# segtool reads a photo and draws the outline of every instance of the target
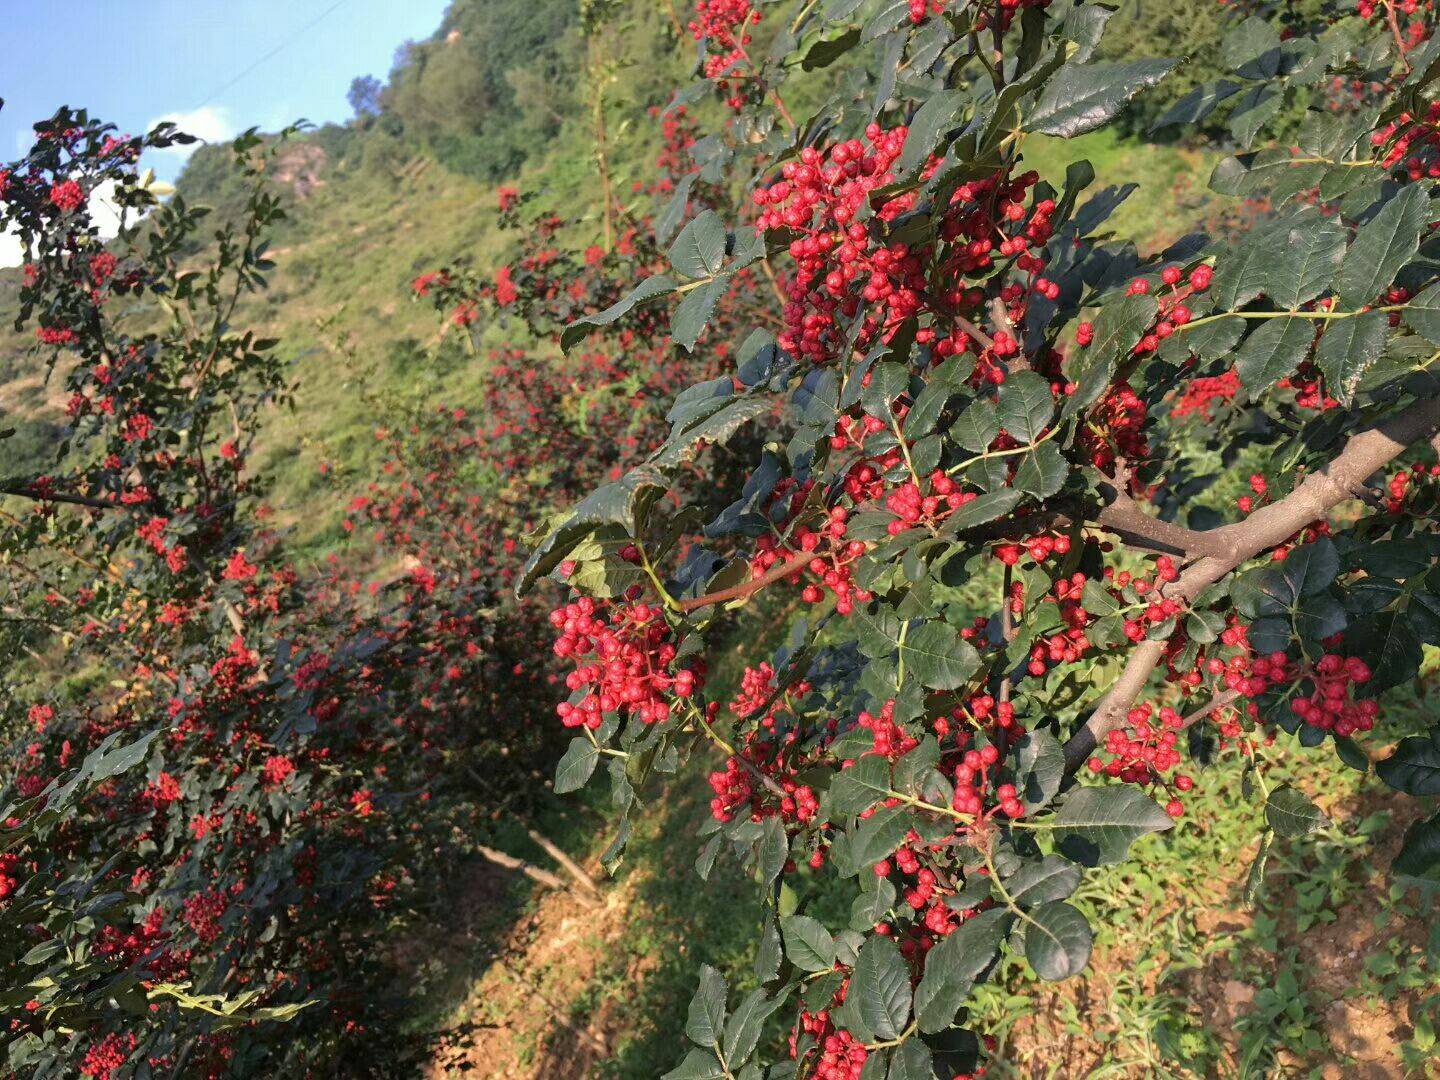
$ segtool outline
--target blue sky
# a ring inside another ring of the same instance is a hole
[[[84,108],[134,134],[158,119],[173,119],[197,135],[222,140],[254,124],[270,131],[302,117],[316,123],[343,120],[351,114],[345,97],[352,77],[367,73],[386,78],[396,49],[404,40],[428,37],[438,27],[447,0],[10,0],[4,0],[6,11],[0,34],[0,99],[0,161],[11,160],[28,148],[29,126],[64,104]],[[149,163],[161,179],[173,179],[184,162],[180,152],[155,153]]]

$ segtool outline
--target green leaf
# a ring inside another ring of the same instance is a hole
[[[692,1049],[678,1067],[663,1075],[662,1080],[720,1080],[728,1075],[712,1051]]]
[[[1125,296],[1107,303],[1094,320],[1092,344],[1073,353],[1068,365],[1070,377],[1077,383],[1077,391],[1066,400],[1065,415],[1072,415],[1097,401],[1109,385],[1121,360],[1129,355],[1158,314],[1158,303],[1154,297],[1147,294]]]
[[[1266,229],[1247,234],[1234,250],[1218,262],[1212,288],[1212,293],[1218,310],[1231,310],[1243,307],[1258,297],[1277,274],[1279,260],[1275,241]]]
[[[1385,346],[1389,318],[1382,312],[1371,311],[1355,317],[1338,321],[1325,329],[1317,351],[1316,361],[1325,377],[1327,387],[1339,401],[1347,405],[1351,402],[1363,376],[1380,356]]]
[[[869,892],[861,892],[852,903],[849,926],[855,931],[868,932],[873,930],[876,924],[886,918],[897,899],[895,887],[887,878],[873,878],[874,886]]]
[[[923,974],[914,994],[915,1013],[920,1031],[929,1034],[942,1031],[951,1025],[979,977],[994,961],[1011,914],[1005,908],[992,908],[966,921],[932,948],[926,956]]]
[[[943,91],[932,96],[920,106],[912,119],[902,152],[894,168],[896,179],[904,179],[921,166],[936,149],[942,136],[956,123],[957,113],[966,101],[965,95],[958,91]]]
[[[655,275],[641,281],[629,294],[601,312],[578,319],[566,326],[561,337],[561,348],[567,353],[595,327],[608,325],[618,320],[636,307],[674,291],[677,284],[666,275]]]
[[[1025,938],[1026,958],[1039,976],[1048,981],[1059,981],[1080,973],[1088,963],[1093,945],[1093,933],[1084,915],[1070,904],[1059,901],[1036,906],[1029,914],[1030,921],[1025,924]]]
[[[670,330],[672,339],[688,352],[692,351],[696,343],[711,319],[718,301],[729,286],[728,277],[722,276],[705,282],[688,292],[671,316]]]
[[[1337,222],[1314,213],[1307,213],[1289,229],[1278,259],[1274,264],[1265,268],[1264,292],[1278,308],[1292,310],[1322,294],[1328,288],[1343,260],[1346,248],[1346,232]]]
[[[1285,559],[1248,571],[1237,579],[1231,591],[1231,596],[1240,612],[1251,619],[1284,614],[1296,608],[1302,598],[1318,595],[1328,589],[1339,573],[1339,556],[1333,542],[1325,537],[1314,542],[1294,548]]]
[[[1000,424],[995,406],[988,401],[979,398],[961,412],[948,432],[959,445],[968,450],[979,453],[986,450],[999,434]]]
[[[1391,756],[1376,764],[1376,772],[1385,783],[1395,789],[1414,796],[1440,796],[1440,724],[1427,735],[1413,736],[1400,740]]]
[[[712,277],[718,273],[723,264],[727,241],[727,233],[723,222],[714,210],[706,209],[683,228],[669,250],[668,257],[672,268],[689,281]]]
[[[1161,806],[1132,785],[1077,788],[1068,795],[1052,822],[1060,851],[1070,859],[1088,866],[1117,863],[1125,858],[1132,842],[1141,836],[1171,828],[1174,822]]]
[[[1391,286],[1398,272],[1417,252],[1422,234],[1428,223],[1429,201],[1425,184],[1413,184],[1405,187],[1370,220],[1358,230],[1335,283],[1336,290],[1344,307],[1353,309],[1372,302]]]
[[[577,737],[572,739],[565,753],[557,765],[553,789],[556,794],[565,794],[582,788],[594,773],[600,756],[598,749],[587,738]]]
[[[1440,875],[1440,814],[1428,819],[1417,822],[1407,830],[1401,849],[1393,861],[1392,868],[1397,873],[1411,876],[1434,878]]]
[[[897,806],[880,808],[870,817],[859,822],[851,837],[851,859],[855,866],[863,868],[873,867],[877,863],[891,855],[904,839],[915,821],[915,814],[903,803]]]
[[[707,964],[701,966],[700,982],[689,1006],[685,1031],[686,1036],[697,1045],[708,1047],[717,1047],[725,1022],[727,988],[726,979],[714,968]]]
[[[1403,313],[1404,321],[1413,329],[1433,344],[1440,345],[1440,281],[1429,286],[1408,302]]]
[[[757,866],[762,886],[768,886],[780,873],[788,857],[788,842],[784,826],[779,817],[770,817],[765,820],[757,852]]]
[[[885,1080],[933,1080],[934,1074],[933,1058],[930,1050],[920,1039],[912,1037],[893,1050]]]
[[[1023,371],[1009,375],[1000,387],[999,394],[998,420],[1002,428],[1013,438],[1022,443],[1034,443],[1043,432],[1054,412],[1054,401],[1048,380],[1034,372]]]
[[[847,994],[847,1001],[852,1001],[864,1023],[881,1039],[894,1039],[904,1030],[910,1013],[911,991],[908,966],[894,941],[888,937],[873,934],[860,949]]]
[[[1025,456],[1016,472],[1014,484],[1016,488],[1039,501],[1052,497],[1063,487],[1069,472],[1069,465],[1054,441],[1040,444],[1032,453]]]
[[[821,69],[833,63],[859,43],[861,32],[860,27],[853,27],[835,38],[818,40],[807,52],[801,62],[802,70],[809,71]]]
[[[739,1068],[755,1050],[765,1021],[783,1002],[783,996],[773,1001],[759,988],[748,993],[725,1025],[722,1050],[726,1063],[732,1072]]]
[[[1325,828],[1329,823],[1325,815],[1312,802],[1289,784],[1278,787],[1270,793],[1265,806],[1265,816],[1267,824],[1278,835],[1289,838],[1302,837]]]
[[[1281,41],[1278,33],[1267,19],[1252,15],[1231,29],[1221,41],[1221,60],[1227,67],[1248,79],[1269,79],[1278,73]]]
[[[1101,127],[1115,117],[1127,103],[1143,90],[1158,83],[1179,63],[1173,59],[1143,59],[1122,63],[1066,64],[1047,85],[1025,119],[1025,130],[1070,138]]]
[[[1004,881],[1006,888],[1015,902],[1030,906],[1066,899],[1074,893],[1081,881],[1081,871],[1077,865],[1060,856],[1048,855],[1037,861],[1025,862]]]
[[[1086,581],[1082,595],[1082,608],[1087,612],[1101,617],[1113,614],[1120,610],[1121,604],[1099,581],[1091,578]]]
[[[1236,354],[1236,370],[1242,384],[1253,398],[1276,382],[1292,373],[1306,357],[1314,339],[1315,329],[1311,320],[1289,316],[1268,320],[1249,336]]]
[[[1202,120],[1212,112],[1217,105],[1240,90],[1242,85],[1225,79],[1221,79],[1197,86],[1186,94],[1160,116],[1149,128],[1150,134],[1175,124],[1190,125]]]
[[[1275,85],[1259,84],[1252,87],[1237,103],[1228,125],[1230,133],[1241,148],[1248,149],[1263,126],[1277,114],[1283,101],[1283,92]]]
[[[1346,632],[1346,641],[1357,643],[1358,650],[1370,667],[1373,675],[1363,688],[1368,695],[1374,695],[1398,685],[1416,674],[1423,658],[1422,644],[1407,611],[1384,611],[1355,621]]]
[[[850,768],[842,770],[831,785],[828,792],[829,811],[832,818],[859,813],[871,807],[890,791],[890,767],[887,759],[872,754],[859,758]]]
[[[1263,885],[1266,865],[1275,833],[1268,829],[1262,834],[1260,847],[1250,867],[1242,890],[1241,899],[1248,907],[1254,907],[1258,899],[1260,890]]]
[[[1015,744],[1017,773],[1015,786],[1019,797],[1027,812],[1032,812],[1048,804],[1058,792],[1064,776],[1065,763],[1063,750],[1053,735],[1041,728],[1030,732]]]
[[[836,948],[833,936],[819,921],[808,916],[797,915],[779,919],[786,956],[795,966],[807,972],[829,971],[833,966],[836,958]]]
[[[952,690],[964,685],[979,666],[979,657],[974,647],[960,637],[959,632],[947,623],[939,621],[925,623],[909,632],[900,649],[900,658],[908,673],[929,689]]]
[[[943,529],[944,535],[954,535],[976,527],[1003,516],[1015,508],[1021,500],[1020,492],[1008,488],[983,494],[959,507],[946,519]]]

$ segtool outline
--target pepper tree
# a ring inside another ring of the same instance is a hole
[[[1201,83],[1155,122],[1167,134],[1221,116],[1235,143],[1210,177],[1216,195],[1247,200],[1251,227],[1147,252],[1105,225],[1122,200],[1146,197],[1145,179],[1092,193],[1093,167],[1076,159],[1058,189],[1025,165],[1036,137],[1072,138],[1101,128],[1185,61],[1177,55],[1103,62],[1094,57],[1114,8],[1098,3],[699,0],[690,29],[700,46],[699,80],[676,96],[680,105],[718,94],[725,121],[691,148],[696,167],[661,218],[683,219],[697,182],[745,191],[742,209],[696,212],[673,239],[669,269],[562,333],[565,348],[636,310],[668,308],[673,346],[702,359],[733,350],[734,370],[690,387],[674,401],[669,439],[647,460],[557,517],[537,540],[521,588],[552,575],[581,592],[552,613],[557,654],[572,664],[559,718],[576,733],[557,770],[556,790],[579,789],[606,763],[621,824],[607,859],[619,860],[643,785],[699,745],[718,746],[726,761],[711,777],[713,820],[697,856],[702,879],[725,850],[753,869],[767,901],[755,967],[759,988],[734,1000],[716,970],[704,968],[673,1077],[955,1077],[974,1070],[981,1042],[966,1028],[966,998],[1008,952],[1021,953],[1041,979],[1065,979],[1087,966],[1093,929],[1069,899],[1091,867],[1124,861],[1137,837],[1173,828],[1195,783],[1187,755],[1245,771],[1256,792],[1260,847],[1246,889],[1260,888],[1272,841],[1309,835],[1327,820],[1306,795],[1265,775],[1279,753],[1331,754],[1409,795],[1440,795],[1440,725],[1381,751],[1364,745],[1388,698],[1418,674],[1424,645],[1440,644],[1433,440],[1440,429],[1440,293],[1432,195],[1440,170],[1434,15],[1411,4],[1232,4],[1221,77]],[[729,703],[706,687],[707,660],[736,641],[734,613],[781,591],[807,605],[773,655],[742,633],[743,686]],[[741,432],[761,447],[740,498],[708,522],[674,482],[696,459]],[[723,342],[706,324],[737,275],[759,266],[775,275],[781,303],[765,327]],[[1418,878],[1440,872],[1440,815],[1410,827],[1393,869]],[[811,874],[854,879],[851,917],[826,923],[803,907]],[[830,98],[809,118],[791,113],[789,83],[834,66]],[[778,1013],[790,1031],[788,1061],[764,1061],[760,1034]],[[1282,110],[1306,109],[1291,146],[1268,132]],[[955,598],[987,588],[991,615],[974,619]]]

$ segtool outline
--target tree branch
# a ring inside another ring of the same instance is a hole
[[[1440,398],[1422,399],[1350,438],[1337,457],[1308,477],[1286,497],[1255,512],[1246,520],[1202,533],[1211,551],[1185,570],[1164,596],[1186,602],[1251,558],[1287,541],[1312,521],[1323,518],[1337,505],[1354,496],[1365,480],[1415,442],[1428,439],[1440,432]],[[1119,728],[1165,653],[1166,642],[1147,640],[1134,649],[1123,671],[1086,722],[1064,746],[1067,772],[1075,772],[1110,731]]]
[[[126,510],[130,508],[117,501],[52,491],[44,492],[36,490],[34,484],[11,482],[0,483],[0,495],[10,495],[41,502],[60,503],[78,505],[96,509],[115,510]]]

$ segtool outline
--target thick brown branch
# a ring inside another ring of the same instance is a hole
[[[1203,533],[1210,552],[1188,567],[1164,595],[1187,602],[1250,559],[1287,541],[1311,522],[1324,518],[1335,506],[1354,496],[1366,479],[1417,441],[1430,439],[1440,430],[1440,398],[1421,400],[1350,438],[1341,452],[1330,462],[1308,477],[1288,496],[1255,512],[1247,520]],[[1144,641],[1134,650],[1121,674],[1083,726],[1065,745],[1067,771],[1077,770],[1106,735],[1123,724],[1128,713],[1165,653],[1165,641]]]

